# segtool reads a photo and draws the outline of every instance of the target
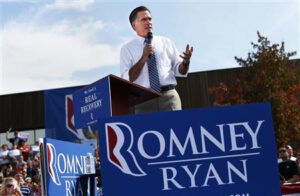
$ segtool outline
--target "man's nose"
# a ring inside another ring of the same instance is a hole
[[[149,21],[147,23],[148,28],[149,26],[152,27],[152,23],[153,22]]]

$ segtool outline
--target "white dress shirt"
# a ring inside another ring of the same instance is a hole
[[[159,76],[161,86],[164,86],[172,84],[175,85],[177,84],[175,77],[186,77],[187,74],[184,75],[179,72],[179,65],[181,64],[182,60],[179,55],[179,52],[171,41],[171,40],[165,37],[157,36],[153,36],[152,45],[154,49]],[[145,38],[138,36],[137,38],[124,45],[121,49],[120,56],[120,65],[121,77],[129,81],[129,72],[130,68],[138,62],[142,56],[145,44],[144,42]],[[147,62],[141,72],[139,76],[134,82],[135,83],[145,87],[150,88],[148,69]]]

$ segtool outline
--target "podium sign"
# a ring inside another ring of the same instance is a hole
[[[99,137],[101,156],[101,166],[104,196],[119,196],[128,195],[132,196],[151,195],[169,196],[180,195],[198,196],[203,195],[225,196],[240,195],[268,195],[277,196],[281,195],[275,146],[273,125],[270,105],[265,103],[225,107],[217,107],[211,108],[147,114],[141,115],[105,118],[99,121]]]
[[[105,117],[109,117],[115,115],[124,115],[130,113],[130,107],[135,105],[146,101],[156,97],[160,96],[160,94],[151,90],[138,85],[113,75],[109,75],[100,80],[77,91],[73,94],[73,98],[75,122],[75,127],[78,129],[84,128],[94,124],[100,119]]]
[[[111,104],[110,95],[109,80],[109,76],[106,77],[95,82],[77,91],[73,95],[74,113],[75,127],[78,129],[86,127],[95,124],[99,118],[111,116]]]
[[[94,152],[93,147],[86,145],[60,141],[47,138],[44,138],[40,146],[41,148],[41,157],[42,187],[43,195],[62,195],[71,196],[75,195],[79,196],[90,195],[91,187],[89,187],[89,181],[94,179],[87,180],[83,175],[88,174],[95,173],[94,162],[93,156]]]

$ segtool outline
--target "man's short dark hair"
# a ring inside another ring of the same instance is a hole
[[[132,23],[136,18],[138,12],[143,11],[148,11],[150,14],[150,10],[146,7],[144,6],[141,6],[137,7],[133,10],[132,11],[129,16],[129,20],[131,25]]]

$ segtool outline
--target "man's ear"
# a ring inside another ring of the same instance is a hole
[[[134,31],[135,29],[135,22],[132,22],[131,25],[133,29]]]

